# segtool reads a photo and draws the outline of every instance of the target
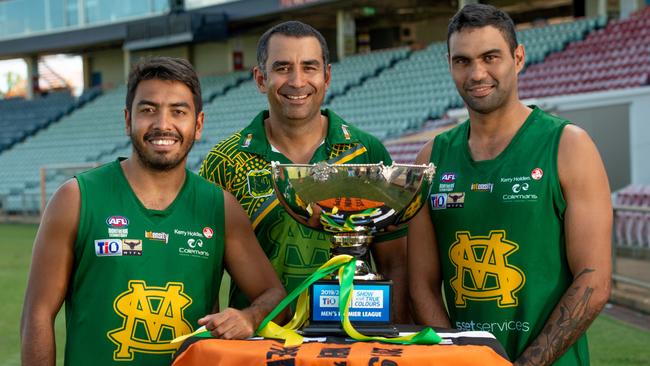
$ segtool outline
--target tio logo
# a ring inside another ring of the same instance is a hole
[[[122,256],[122,239],[101,239],[99,240],[95,240],[94,244],[97,257],[98,256]]]
[[[446,207],[447,199],[448,195],[445,193],[440,193],[436,194],[432,194],[430,198],[431,202],[431,206],[433,210],[441,209],[445,209]]]
[[[332,296],[321,296],[320,299],[320,306],[323,307],[338,307],[339,305],[338,297]]]

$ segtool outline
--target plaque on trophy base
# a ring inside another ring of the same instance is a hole
[[[355,280],[350,307],[348,313],[349,319],[358,331],[366,335],[395,336],[399,334],[393,323],[391,308],[392,298],[392,280]],[[303,335],[332,335],[345,336],[340,320],[339,305],[339,282],[334,280],[320,280],[313,284],[309,289],[310,306],[309,323],[303,330]]]

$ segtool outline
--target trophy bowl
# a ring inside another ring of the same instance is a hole
[[[355,256],[362,262],[374,235],[389,230],[398,229],[414,216],[424,204],[435,172],[434,164],[424,165],[392,164],[387,166],[382,163],[374,164],[330,164],[323,162],[315,164],[284,164],[272,162],[273,185],[279,201],[295,220],[313,229],[331,233],[332,254],[349,254]],[[372,273],[366,263],[358,263],[357,275],[362,276]]]

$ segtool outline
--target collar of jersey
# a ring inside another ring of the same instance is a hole
[[[264,156],[268,156],[272,152],[272,148],[267,139],[263,123],[265,119],[269,116],[268,110],[264,110],[257,115],[248,126],[241,131],[241,135],[238,147],[240,150],[258,154]],[[329,122],[327,135],[324,144],[329,147],[338,144],[348,144],[360,142],[355,135],[350,125],[332,111],[327,109],[321,111],[321,114],[326,116]]]

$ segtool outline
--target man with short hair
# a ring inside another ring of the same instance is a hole
[[[416,321],[421,324],[491,332],[498,338],[516,365],[589,365],[589,358],[585,330],[608,301],[611,273],[611,239],[612,211],[607,177],[596,147],[584,130],[537,107],[523,105],[517,95],[517,74],[524,68],[525,54],[522,44],[518,46],[513,22],[508,15],[490,5],[466,5],[450,21],[448,33],[448,55],[451,74],[469,112],[469,120],[426,144],[417,157],[418,163],[434,163],[437,167],[436,179],[431,189],[428,209],[424,209],[409,223],[409,280]],[[449,319],[441,299],[441,283],[443,283]]]
[[[23,365],[55,365],[54,319],[64,300],[66,307],[66,365],[112,365],[119,361],[132,361],[139,365],[168,365],[177,345],[169,342],[203,324],[216,337],[235,339],[251,337],[263,318],[284,298],[285,293],[270,264],[259,247],[244,212],[233,197],[185,168],[187,155],[195,140],[200,138],[204,122],[199,81],[191,65],[185,60],[157,56],[138,63],[129,74],[125,113],[126,131],[133,145],[132,155],[83,173],[63,184],[53,196],[46,209],[36,238],[21,327]],[[253,303],[244,310],[228,309],[217,313],[219,286],[225,268]]]
[[[200,172],[202,176],[233,193],[248,213],[259,241],[289,293],[329,258],[330,237],[299,224],[279,205],[272,188],[270,163],[274,160],[283,163],[315,163],[323,161],[339,164],[350,163],[379,163],[390,164],[392,160],[385,148],[377,139],[344,121],[332,111],[320,109],[331,79],[331,69],[327,45],[322,35],[309,25],[294,20],[271,27],[259,40],[257,54],[258,64],[254,69],[254,78],[261,93],[267,94],[269,109],[258,114],[247,127],[216,145],[204,160]],[[410,322],[406,290],[405,246],[404,232],[397,231],[375,241],[370,248],[379,272],[394,281],[394,314],[396,322]],[[231,306],[240,307],[247,303],[236,288],[231,297]]]

